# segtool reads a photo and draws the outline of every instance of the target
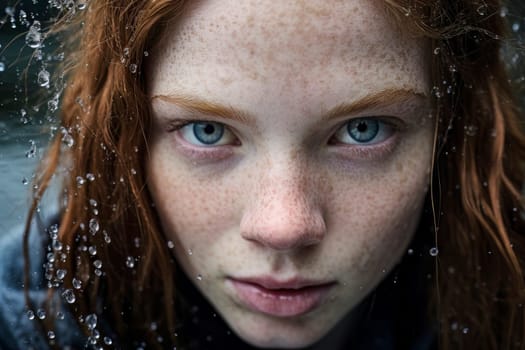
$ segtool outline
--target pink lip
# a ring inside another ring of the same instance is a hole
[[[292,279],[285,281],[277,281],[271,278],[254,278],[238,279],[232,278],[228,280],[232,285],[241,303],[251,310],[273,316],[278,317],[290,317],[299,316],[307,313],[316,308],[321,302],[329,291],[335,284],[335,282],[318,282],[299,279]]]

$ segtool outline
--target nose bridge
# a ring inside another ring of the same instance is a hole
[[[319,243],[325,235],[326,228],[317,191],[319,190],[315,184],[305,162],[292,155],[281,161],[268,162],[261,168],[253,189],[249,203],[243,214],[241,225],[241,235],[246,239],[278,251],[290,250]]]

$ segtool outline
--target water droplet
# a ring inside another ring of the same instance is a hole
[[[198,274],[200,275],[197,275],[196,277],[198,281],[202,281],[203,278],[202,275]]]
[[[464,127],[466,135],[471,136],[475,136],[477,134],[478,128],[477,126],[473,125],[469,125]]]
[[[46,257],[47,257],[47,261],[52,264],[53,263],[54,263],[56,259],[55,260],[55,256],[54,253],[50,252],[51,253],[48,253]]]
[[[107,233],[107,232],[104,231],[104,240],[107,244],[111,243],[111,239]]]
[[[137,65],[135,64],[130,64],[129,67],[130,72],[133,74],[135,74],[137,71]]]
[[[133,257],[129,256],[126,259],[126,266],[129,268],[134,268],[135,264],[135,259]]]
[[[167,245],[169,249],[173,249],[174,247],[174,243],[170,240],[168,240],[167,243]]]
[[[88,249],[89,254],[94,256],[95,255],[97,254],[97,250],[96,246],[90,246]]]
[[[143,55],[144,53],[144,56],[148,57],[149,56],[149,52],[148,51],[144,51]]]
[[[59,269],[56,271],[56,275],[57,279],[62,280],[63,280],[67,273],[67,270],[63,269]]]
[[[409,248],[407,252],[408,254],[409,255],[413,255],[414,254],[414,250],[410,248],[410,250]]]
[[[75,303],[76,299],[76,297],[72,289],[67,289],[62,293],[62,297],[66,300],[66,302],[70,304]]]
[[[508,15],[508,11],[509,11],[507,7],[503,6],[500,10],[500,16],[502,17],[506,17]]]
[[[436,256],[437,256],[439,252],[437,247],[432,247],[429,251],[430,255],[435,257]]]
[[[37,79],[37,83],[42,87],[49,87],[50,79],[50,74],[47,70],[43,69],[38,73]]]
[[[59,96],[57,95],[55,95],[52,99],[48,101],[48,110],[51,112],[55,112],[58,108],[59,100]],[[63,138],[62,140],[64,141]]]
[[[38,309],[36,315],[38,318],[42,320],[46,318],[46,313],[44,309]]]
[[[72,284],[75,289],[80,289],[82,287],[82,283],[81,280],[77,279],[78,278],[73,278],[72,280]]]
[[[63,246],[61,242],[57,240],[53,240],[52,245],[53,250],[57,251],[61,251],[63,248]]]
[[[36,156],[37,152],[37,147],[35,141],[31,140],[29,140],[30,146],[29,150],[25,153],[26,158],[33,158]]]
[[[90,314],[85,317],[85,323],[90,331],[96,328],[97,324],[97,315],[95,314]]]
[[[55,340],[55,333],[52,331],[48,331],[47,335],[49,339],[53,340],[54,338]]]
[[[51,237],[52,238],[56,238],[56,236],[58,233],[58,225],[56,224],[52,224],[54,225],[49,226],[48,231]]]
[[[520,23],[518,22],[516,22],[512,24],[512,29],[514,32],[518,32],[520,29]]]
[[[102,271],[99,269],[95,269],[94,272],[95,275],[99,277],[102,275]]]
[[[189,256],[193,255],[193,253],[191,249],[188,249],[188,255],[191,255]]]
[[[132,175],[136,175],[137,173],[137,171],[133,168],[130,170]]]
[[[459,326],[460,325],[456,322],[452,322],[454,323],[451,323],[451,330],[455,331],[458,330]]]
[[[112,345],[112,343],[113,343],[111,338],[106,336],[105,338],[104,336],[104,343],[107,345]]]
[[[100,260],[95,260],[93,263],[93,265],[96,267],[94,268],[100,269],[102,266],[102,261]]]
[[[0,62],[0,72],[4,72],[5,70],[5,64],[4,62]]]
[[[98,220],[94,218],[91,218],[89,222],[89,230],[92,235],[96,234],[99,230],[100,228]]]
[[[27,316],[29,320],[33,320],[35,319],[35,315],[33,311],[32,310],[28,310],[26,313]]]
[[[25,177],[22,178],[22,183],[23,185],[27,185],[28,183],[28,179]]]
[[[128,57],[130,52],[130,49],[126,47],[125,49],[124,47],[123,53],[125,57]]]
[[[77,3],[77,9],[83,11],[81,10],[85,10],[87,6],[87,0],[78,0]]]
[[[74,145],[74,140],[72,136],[66,131],[63,135],[61,140],[63,144],[70,148]]]
[[[87,173],[86,175],[86,179],[92,182],[93,181],[95,180],[95,175],[91,173]]]
[[[63,312],[58,311],[56,314],[56,318],[59,320],[64,320],[65,318],[65,316]]]
[[[466,328],[463,328],[462,332],[464,333],[462,334],[467,334],[469,332],[469,328],[468,327],[464,327]]]
[[[78,186],[82,186],[85,182],[85,180],[82,176],[78,176],[76,177],[76,181],[78,185]]]
[[[27,34],[26,35],[25,40],[27,45],[32,48],[39,48],[41,45],[42,36],[40,32],[41,29],[41,25],[39,21],[35,20],[32,25],[31,25]]]
[[[433,52],[435,54],[433,55],[438,55],[440,53],[441,49],[440,47],[436,47]]]

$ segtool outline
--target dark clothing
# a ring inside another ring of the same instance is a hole
[[[24,228],[20,227],[0,237],[0,350],[23,349],[49,349],[48,341],[52,339],[62,349],[88,349],[88,338],[82,333],[65,306],[62,298],[56,292],[57,302],[61,304],[61,316],[56,318],[53,334],[44,334],[37,319],[47,317],[39,307],[47,296],[48,289],[43,267],[45,262],[49,236],[47,230],[53,221],[33,223],[29,241],[30,273],[30,296],[35,309],[26,308],[24,293],[24,261],[22,245]],[[341,322],[333,331],[342,334],[343,349],[402,350],[430,350],[435,348],[435,329],[425,320],[427,280],[421,259],[425,259],[423,252],[425,248],[417,248],[418,243],[413,243],[414,253],[405,257],[401,266],[408,267],[404,269],[399,267],[384,279],[380,286],[359,306],[359,320],[352,329],[344,330],[345,323]],[[186,342],[185,349],[252,349],[233,333],[187,278],[183,276],[178,282],[178,289],[181,294],[181,303],[185,306],[182,311],[183,321],[178,333]],[[99,345],[105,346],[103,341],[99,341]],[[113,348],[119,341],[114,340]]]

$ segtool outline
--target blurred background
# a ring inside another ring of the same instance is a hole
[[[60,38],[46,38],[46,32],[61,7],[81,11],[89,0],[0,0],[0,234],[24,223],[31,197],[32,181],[35,175],[35,168],[45,153],[46,146],[55,133],[60,133],[57,115],[63,83],[53,72],[60,72],[60,65],[64,58],[64,44]],[[513,38],[504,49],[502,53],[507,61],[513,81],[525,86],[525,5],[522,0],[509,0],[498,14],[507,19]],[[521,99],[525,107],[525,93],[519,91]]]

